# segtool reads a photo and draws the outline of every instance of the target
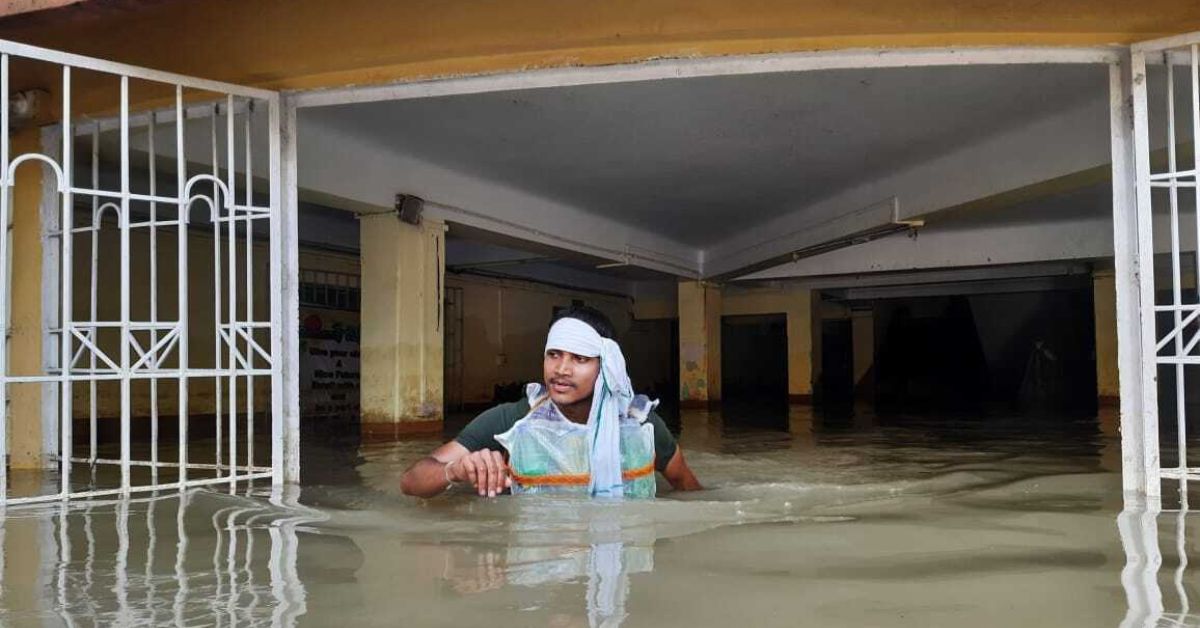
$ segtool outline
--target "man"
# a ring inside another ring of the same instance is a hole
[[[531,411],[528,399],[498,406],[481,414],[465,427],[454,440],[444,444],[406,470],[401,481],[401,490],[409,495],[431,498],[457,483],[468,483],[482,496],[495,496],[513,485],[503,449],[495,437],[506,432]],[[552,402],[565,418],[576,423],[587,424],[592,411],[598,380],[602,380],[602,351],[585,349],[567,350],[580,345],[556,341],[556,329],[571,327],[591,332],[597,340],[606,339],[606,346],[615,348],[613,325],[603,313],[591,307],[577,306],[560,312],[553,321],[543,363],[544,389]],[[684,459],[683,453],[659,416],[651,411],[648,418],[654,430],[655,467],[676,490],[698,490],[702,488]]]

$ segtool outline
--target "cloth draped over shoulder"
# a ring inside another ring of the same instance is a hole
[[[588,444],[591,467],[589,491],[595,496],[619,497],[623,495],[619,419],[627,413],[634,396],[631,382],[626,370],[626,362],[619,345],[614,340],[603,337],[588,324],[580,320],[568,317],[558,320],[551,328],[547,337],[546,350],[560,350],[582,356],[600,358],[600,371],[595,387],[591,409],[588,419]]]

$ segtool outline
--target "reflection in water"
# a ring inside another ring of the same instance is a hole
[[[1195,575],[1187,560],[1198,553],[1185,485],[1178,504],[1129,504],[1122,510],[1116,421],[1054,421],[1024,417],[877,417],[863,413],[828,418],[793,408],[783,420],[742,421],[742,411],[685,413],[682,443],[709,490],[648,501],[617,502],[550,496],[480,499],[460,489],[433,501],[400,496],[396,482],[402,469],[433,446],[431,442],[379,444],[358,449],[354,471],[321,476],[320,469],[339,465],[313,452],[302,497],[295,489],[234,495],[203,491],[134,499],[10,509],[0,523],[0,625],[75,626],[105,625],[566,626],[676,625],[823,626],[1192,626],[1200,628]]]
[[[6,559],[0,572],[0,623],[52,625],[291,625],[306,611],[304,587],[297,573],[298,528],[325,519],[324,514],[297,504],[294,487],[249,496],[229,495],[197,490],[132,499],[59,504],[11,510],[0,521],[0,538]]]
[[[588,536],[594,541],[581,551],[554,549],[524,544],[518,539],[507,549],[508,582],[517,586],[534,587],[584,578],[587,584],[586,603],[588,622],[591,627],[618,627],[626,617],[626,602],[630,589],[630,574],[653,572],[653,547],[647,546],[628,545],[624,542],[620,521],[612,510],[600,510],[597,517],[588,523]]]
[[[1164,509],[1159,500],[1133,500],[1118,517],[1118,527],[1126,554],[1126,565],[1121,574],[1121,581],[1126,593],[1128,612],[1120,624],[1121,628],[1164,626],[1181,627],[1200,627],[1200,614],[1191,613],[1191,600],[1194,581],[1187,578],[1189,547],[1187,524],[1189,512],[1188,479],[1181,479],[1179,483],[1179,501],[1177,509]],[[1173,569],[1163,570],[1163,553],[1160,537],[1166,542],[1174,541],[1169,550],[1176,563]],[[1161,582],[1170,579],[1166,596]]]

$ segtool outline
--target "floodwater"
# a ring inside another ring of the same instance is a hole
[[[351,454],[309,446],[305,451],[306,486],[274,492],[265,486],[235,495],[209,491],[64,506],[13,508],[3,520],[0,623],[6,626],[170,625],[511,626],[1200,626],[1200,581],[1186,563],[1200,559],[1200,520],[1178,508],[1178,491],[1169,486],[1163,509],[1121,508],[1119,443],[1112,417],[1085,420],[998,418],[815,417],[808,409],[795,409],[774,425],[737,428],[740,419],[702,411],[684,414],[682,445],[706,491],[624,503],[541,497],[481,499],[463,490],[431,501],[404,497],[397,488],[401,470],[436,444],[432,441],[366,446]]]

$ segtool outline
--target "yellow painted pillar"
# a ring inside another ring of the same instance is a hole
[[[813,356],[814,351],[811,289],[795,289],[786,295],[787,336],[788,342],[788,375],[789,401],[793,403],[811,403],[814,361]]]
[[[704,407],[721,399],[721,294],[719,286],[708,282],[693,282],[680,282],[678,287],[679,301],[680,383],[680,399],[682,407]]]
[[[823,366],[823,324],[824,320],[822,300],[817,292],[810,290],[810,305],[809,312],[810,318],[811,360],[811,372],[810,381],[813,388],[813,399],[816,399],[815,383],[821,382]]]
[[[43,374],[42,353],[42,248],[40,208],[42,193],[43,164],[35,161],[25,163],[16,170],[12,197],[11,280],[11,334],[8,346],[8,373],[15,375]],[[42,386],[35,384],[9,385],[9,460],[12,468],[36,468],[42,466]],[[11,135],[11,156],[41,152],[40,131],[37,127],[29,127]]]
[[[1119,398],[1119,383],[1118,372],[1115,279],[1112,270],[1103,270],[1094,272],[1093,279],[1094,324],[1097,388],[1100,406],[1117,406]]]
[[[441,432],[443,417],[443,336],[442,307],[444,279],[445,224],[427,219],[419,227],[404,223],[389,213],[364,217],[360,222],[362,283],[361,389],[362,431],[364,439],[392,439],[408,434]]]
[[[853,383],[856,394],[874,363],[874,322],[873,309],[857,309],[851,311],[853,359]]]

